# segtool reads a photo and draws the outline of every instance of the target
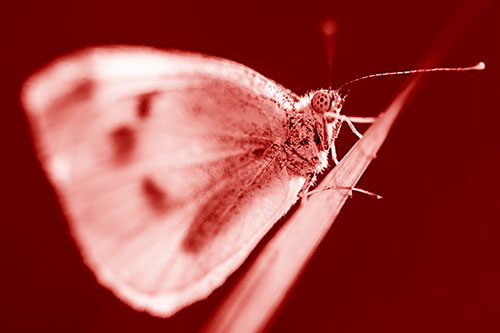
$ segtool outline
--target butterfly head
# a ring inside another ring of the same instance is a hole
[[[324,115],[328,113],[332,113],[339,114],[342,108],[348,94],[341,95],[339,90],[331,90],[323,89],[317,91],[312,95],[311,102],[311,107],[313,111],[319,114]]]
[[[315,119],[315,123],[316,133],[318,133],[320,150],[327,151],[331,148],[333,141],[337,136],[342,123],[340,113],[348,94],[341,94],[340,90],[326,89],[320,89],[310,93],[305,101],[308,102],[308,108],[310,113],[311,119]]]

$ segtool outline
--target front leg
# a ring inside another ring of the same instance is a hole
[[[358,131],[354,125],[354,123],[372,123],[377,119],[374,117],[350,117],[332,112],[328,112],[324,114],[328,122],[330,122],[334,119],[338,119],[342,122],[346,122],[350,128],[353,133],[359,138],[361,139],[362,138],[362,134]]]
[[[337,156],[335,144],[333,141],[330,147],[331,155],[332,155],[332,159],[336,166],[337,165],[339,164],[338,158],[337,160]]]
[[[299,198],[307,199],[309,191],[309,189],[316,179],[316,173],[312,173],[308,175],[304,184],[298,194]]]

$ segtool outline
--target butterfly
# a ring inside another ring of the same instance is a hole
[[[334,143],[344,121],[357,133],[351,121],[340,113],[346,97],[341,88],[315,90],[300,96],[245,66],[226,59],[186,52],[154,49],[149,47],[116,45],[84,49],[58,59],[29,78],[23,87],[21,99],[27,113],[39,159],[57,195],[83,259],[100,283],[133,308],[161,317],[171,316],[183,308],[206,297],[235,271],[278,219],[284,215],[297,200],[307,194],[317,175],[328,166],[329,156],[337,163]]]

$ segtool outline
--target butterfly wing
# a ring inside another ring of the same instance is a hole
[[[115,46],[88,49],[60,59],[28,80],[23,90],[22,99],[28,114],[41,161],[57,193],[85,262],[94,272],[98,280],[131,306],[161,316],[170,316],[185,306],[205,297],[218,286],[240,265],[262,237],[296,200],[305,179],[287,173],[280,145],[287,137],[287,114],[298,100],[296,95],[246,67],[230,61],[200,55],[136,47]]]

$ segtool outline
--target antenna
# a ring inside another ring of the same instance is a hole
[[[339,92],[346,86],[359,81],[371,78],[386,76],[401,75],[411,74],[418,73],[437,72],[452,71],[464,71],[481,70],[485,70],[485,62],[480,62],[475,65],[467,67],[444,67],[440,68],[420,69],[400,71],[389,72],[373,74],[364,76],[350,81],[341,85],[337,90]]]
[[[323,39],[323,44],[326,54],[328,70],[328,83],[331,88],[333,81],[333,63],[335,51],[335,40],[338,28],[337,22],[332,18],[325,18],[320,25],[321,34]]]

